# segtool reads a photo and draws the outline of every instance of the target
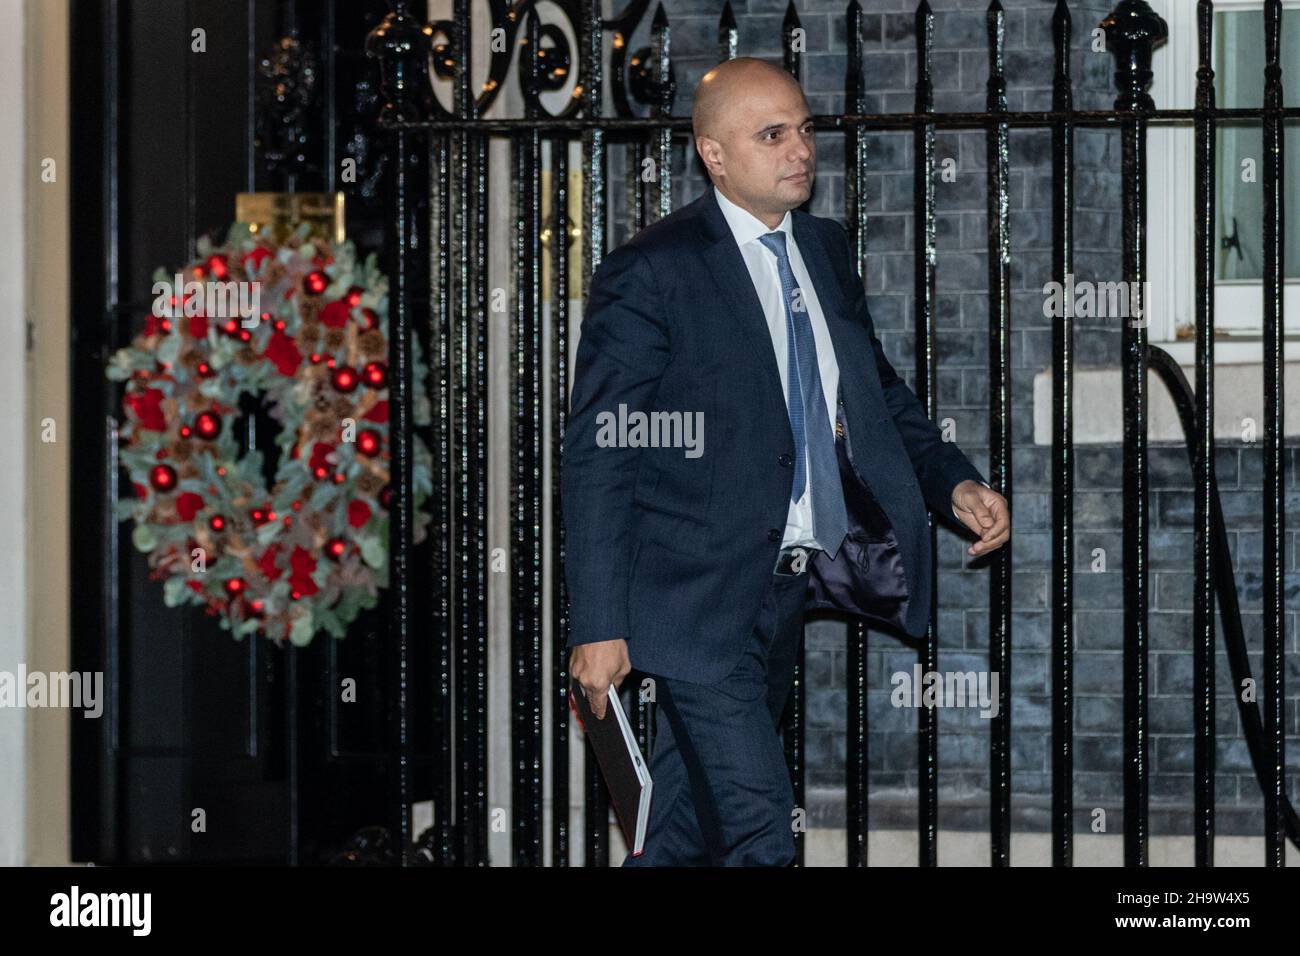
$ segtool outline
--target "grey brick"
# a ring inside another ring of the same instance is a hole
[[[1121,573],[1111,570],[1109,568],[1105,573],[1084,571],[1077,572],[1074,576],[1073,583],[1075,607],[1080,610],[1110,608],[1121,604],[1123,583]]]
[[[1086,651],[1075,655],[1075,688],[1078,695],[1090,694],[1119,695],[1122,689],[1122,654],[1115,652]]]
[[[1122,701],[1116,696],[1080,696],[1075,700],[1074,715],[1075,733],[1115,734],[1123,730]]]

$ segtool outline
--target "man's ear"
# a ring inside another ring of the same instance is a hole
[[[700,136],[695,138],[695,145],[702,162],[707,170],[712,173],[716,173],[714,166],[718,163],[717,154],[719,146],[717,141],[707,136]]]

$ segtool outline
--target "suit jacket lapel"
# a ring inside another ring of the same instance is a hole
[[[753,364],[762,370],[764,392],[784,411],[785,401],[767,322],[747,267],[710,185],[695,202],[702,205],[701,226],[706,245],[704,257],[725,298],[731,302],[730,318],[737,324],[737,347],[746,349]],[[828,254],[818,235],[810,215],[797,209],[792,211],[792,230],[802,258],[811,278],[830,336],[840,374],[840,391],[846,405],[846,418],[863,421],[857,414],[847,414],[858,406],[857,384],[864,380],[859,363],[868,357],[858,354],[846,312],[847,304],[827,259]]]
[[[763,377],[763,390],[781,409],[785,409],[784,393],[766,319],[751,276],[710,184],[697,202],[703,203],[701,226],[706,246],[703,256],[725,299],[730,302],[729,318],[736,323],[735,336],[736,348],[745,350],[753,366],[760,369]]]

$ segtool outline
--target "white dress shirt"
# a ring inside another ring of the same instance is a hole
[[[833,432],[835,423],[839,371],[829,331],[810,276],[805,266],[792,231],[792,218],[789,210],[775,229],[770,229],[753,214],[734,203],[713,186],[717,201],[730,227],[749,272],[766,319],[788,409],[789,402],[787,316],[776,256],[758,237],[779,230],[786,234],[786,248],[791,270],[806,306],[817,350],[819,372],[825,404],[823,411]],[[818,541],[813,536],[810,465],[805,448],[805,488],[800,500],[790,503],[782,548],[797,546],[825,548],[826,544]],[[805,419],[811,419],[812,412],[805,408]]]

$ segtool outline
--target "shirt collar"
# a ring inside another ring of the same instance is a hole
[[[760,220],[747,210],[728,199],[716,186],[712,185],[717,202],[729,225],[737,244],[741,246],[773,231],[780,230],[787,234],[786,243],[788,248],[792,243],[792,227],[791,214],[788,209],[775,230],[769,228]]]

